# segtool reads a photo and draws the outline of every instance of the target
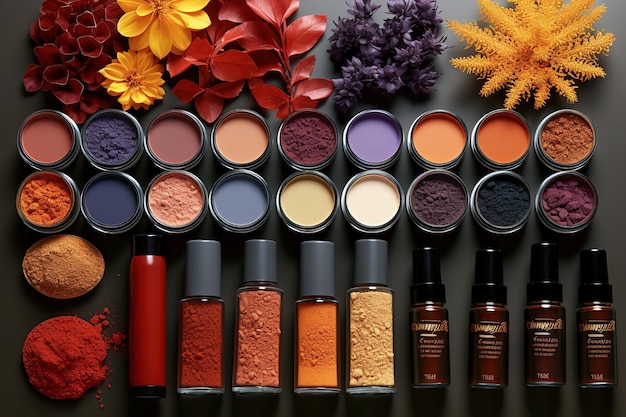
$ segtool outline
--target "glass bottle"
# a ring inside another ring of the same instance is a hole
[[[507,289],[503,282],[502,252],[498,249],[489,248],[476,251],[475,270],[475,283],[472,288],[472,307],[470,311],[469,364],[469,386],[476,388],[503,388],[508,385],[509,313],[506,307],[507,295]]]
[[[444,307],[445,299],[445,287],[441,282],[439,252],[436,247],[423,247],[413,250],[413,284],[411,288],[411,302],[412,306],[409,312],[409,321],[411,328],[410,350],[411,366],[411,383],[414,388],[435,387],[449,386],[450,382],[450,372],[448,310]]]
[[[530,281],[527,285],[527,305],[524,312],[525,316],[525,364],[526,386],[549,386],[564,385],[566,377],[566,341],[565,337],[566,321],[566,314],[565,309],[561,304],[563,299],[562,286],[559,282],[557,244],[549,242],[542,242],[531,245],[531,272]]]
[[[300,275],[300,296],[295,305],[295,361],[294,368],[295,372],[294,393],[299,394],[332,394],[340,392],[339,355],[339,311],[334,289],[335,281],[335,258],[333,242],[312,240],[301,242]]]
[[[282,300],[283,292],[277,285],[277,261],[276,242],[272,240],[258,239],[246,240],[244,247],[244,268],[243,285],[236,292],[235,344],[233,372],[233,393],[279,394],[282,390],[280,362],[281,352]]]
[[[578,385],[583,388],[612,386],[617,384],[617,351],[616,314],[613,305],[612,286],[609,284],[606,251],[602,249],[593,248],[580,252],[580,261],[581,283],[579,287],[579,305],[576,315],[577,323]]]
[[[390,394],[395,392],[393,313],[393,291],[387,284],[388,245],[386,241],[378,239],[363,239],[355,241],[355,265],[354,286],[347,291],[347,372],[347,382],[346,393],[351,394]]]
[[[182,394],[202,395],[211,394],[220,394],[224,392],[224,363],[223,359],[224,315],[224,304],[221,298],[221,242],[210,240],[191,240],[186,243],[186,273],[184,298],[179,301],[179,337],[178,378],[177,393]]]

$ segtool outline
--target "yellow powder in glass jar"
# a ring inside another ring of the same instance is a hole
[[[42,294],[52,298],[61,299],[66,299],[78,297],[92,290],[100,281],[104,273],[105,265],[103,257],[99,250],[88,241],[78,236],[67,234],[48,236],[38,241],[27,250],[23,259],[22,268],[25,277],[32,287]]]

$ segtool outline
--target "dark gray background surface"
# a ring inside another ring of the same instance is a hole
[[[3,332],[0,348],[0,415],[5,416],[202,416],[303,416],[307,415],[368,416],[626,416],[626,384],[613,389],[580,391],[576,384],[574,317],[578,279],[578,255],[581,249],[600,247],[607,249],[618,317],[621,375],[626,377],[626,342],[623,337],[626,324],[624,233],[624,183],[626,179],[624,117],[626,52],[624,54],[626,3],[619,0],[605,0],[608,11],[596,27],[615,33],[616,39],[608,57],[602,56],[600,63],[608,73],[605,79],[591,80],[578,89],[579,102],[571,105],[554,95],[546,108],[536,111],[526,104],[518,108],[534,130],[543,116],[558,108],[571,107],[585,112],[593,122],[598,136],[598,149],[591,163],[584,171],[598,188],[599,210],[591,228],[575,236],[554,236],[543,229],[534,215],[524,230],[512,237],[490,237],[479,230],[468,215],[458,232],[444,238],[430,239],[414,230],[405,212],[388,238],[390,246],[389,284],[396,292],[395,314],[397,394],[390,398],[349,398],[344,394],[332,400],[317,398],[297,399],[293,394],[293,305],[298,293],[298,237],[283,227],[272,203],[272,214],[265,228],[246,237],[223,234],[209,217],[193,234],[167,238],[168,288],[168,398],[157,401],[131,401],[127,394],[127,354],[111,353],[110,389],[102,386],[104,407],[101,411],[93,389],[80,401],[52,401],[37,393],[30,385],[23,370],[20,355],[23,339],[36,324],[55,315],[75,314],[86,318],[108,306],[116,329],[127,325],[127,290],[131,235],[104,236],[92,231],[81,219],[69,231],[91,240],[101,249],[106,261],[106,273],[100,285],[88,295],[69,301],[50,300],[38,294],[23,280],[20,263],[25,250],[42,236],[28,230],[18,219],[13,202],[18,184],[30,172],[17,153],[15,142],[18,126],[29,113],[52,105],[43,93],[27,95],[21,81],[25,67],[34,60],[28,35],[31,22],[38,16],[40,0],[17,1],[0,14],[2,95],[0,161],[0,187],[3,197],[0,202],[1,270],[0,304]],[[184,270],[184,242],[192,238],[216,238],[223,242],[223,297],[226,303],[226,344],[227,376],[231,372],[234,293],[242,277],[241,251],[244,239],[253,237],[277,239],[279,254],[279,285],[284,289],[283,394],[270,400],[236,398],[228,391],[221,399],[181,401],[176,394],[176,354],[177,304],[182,295]],[[560,389],[526,389],[523,380],[523,314],[531,244],[547,238],[559,243],[561,280],[564,286],[568,322],[567,349],[568,383]],[[503,249],[505,280],[509,290],[510,328],[510,386],[503,391],[470,390],[466,385],[467,324],[475,251],[490,244]],[[442,276],[447,288],[451,341],[452,385],[444,390],[413,391],[409,385],[408,318],[412,248],[425,243],[437,244],[442,252]],[[398,115],[406,133],[412,121],[424,111],[441,108],[457,113],[470,129],[483,114],[502,105],[504,95],[498,94],[487,100],[478,96],[481,82],[450,67],[449,58],[469,54],[455,34],[441,26],[452,47],[436,60],[443,74],[430,98],[418,102],[399,96],[383,107]],[[352,280],[353,241],[357,238],[340,214],[324,237],[337,243],[336,288],[343,316],[345,309],[344,295]],[[315,75],[332,77],[338,75],[326,53],[333,20],[346,15],[345,2],[303,0],[297,15],[328,14],[327,33],[314,50],[318,57]],[[478,19],[478,7],[474,1],[441,0],[438,7],[443,18],[466,21]],[[289,173],[275,148],[268,163],[259,171],[267,178],[274,196],[279,184]],[[420,171],[405,152],[391,170],[405,189]],[[470,190],[484,172],[469,152],[457,170]],[[354,172],[341,153],[326,171],[340,189]],[[520,170],[535,191],[547,173],[533,154]],[[222,171],[211,154],[194,170],[209,186]],[[143,124],[168,107],[185,107],[168,91],[167,98],[147,112],[136,112]],[[144,155],[141,164],[131,171],[145,187],[156,171]],[[94,171],[81,161],[68,170],[81,187]],[[347,120],[338,117],[331,99],[319,107],[333,116],[341,129]],[[227,106],[256,108],[246,94]],[[262,111],[275,134],[279,123],[272,113]],[[151,231],[145,218],[133,232]],[[363,103],[355,110],[377,106],[373,103]]]

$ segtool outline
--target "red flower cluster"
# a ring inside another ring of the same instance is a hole
[[[23,83],[27,92],[35,92],[39,90],[51,93],[62,105],[62,110],[78,123],[84,122],[89,115],[102,108],[108,108],[116,105],[115,98],[107,94],[101,84],[103,78],[97,71],[110,63],[118,51],[126,50],[126,39],[117,33],[117,21],[123,12],[115,0],[45,0],[42,4],[39,18],[31,25],[30,35],[35,44],[34,53],[38,63],[29,64],[23,77]]]

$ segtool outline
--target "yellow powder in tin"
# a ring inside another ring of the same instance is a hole
[[[349,351],[348,382],[348,387],[381,386],[393,386],[395,382],[394,377],[393,317],[393,296],[391,292],[365,290],[367,291],[354,291],[349,294],[349,326],[348,333],[349,337],[348,346]]]
[[[65,234],[42,238],[27,250],[23,259],[22,265],[24,276],[34,289],[47,296],[59,299],[67,299],[81,296],[95,287],[100,281],[104,273],[105,265],[103,257],[99,250],[92,244],[79,236]]]

